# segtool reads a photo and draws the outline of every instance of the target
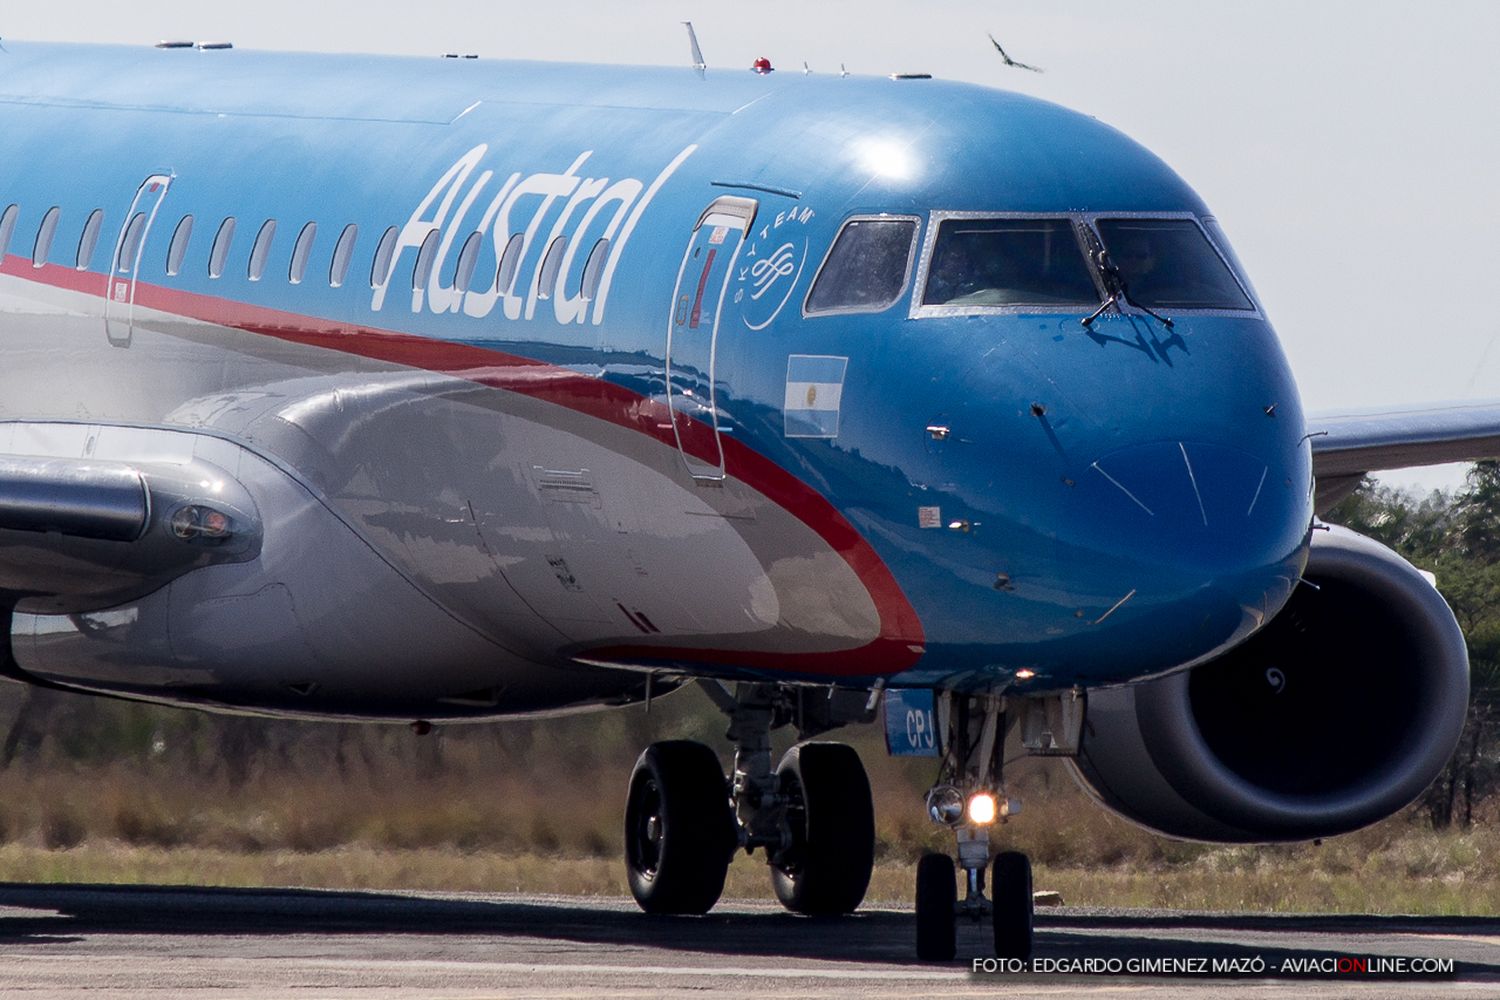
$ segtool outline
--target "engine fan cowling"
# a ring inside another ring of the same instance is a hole
[[[1469,668],[1465,642],[1450,608],[1426,578],[1389,548],[1346,528],[1315,531],[1304,581],[1278,616],[1238,648],[1200,666],[1145,683],[1089,692],[1087,723],[1074,773],[1099,801],[1127,818],[1167,835],[1199,840],[1244,843],[1311,839],[1351,831],[1390,815],[1415,799],[1444,768],[1459,739],[1468,706]]]

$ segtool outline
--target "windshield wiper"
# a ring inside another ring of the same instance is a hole
[[[1096,248],[1093,253],[1094,261],[1103,279],[1108,296],[1093,313],[1081,321],[1083,326],[1088,327],[1112,305],[1119,311],[1119,303],[1123,301],[1161,322],[1166,329],[1173,329],[1174,324],[1171,319],[1163,316],[1132,298],[1118,266],[1114,264],[1107,250],[1101,246]]]

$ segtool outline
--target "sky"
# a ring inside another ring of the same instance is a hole
[[[1092,114],[1153,149],[1194,187],[1224,224],[1283,341],[1312,413],[1500,396],[1500,86],[1491,49],[1500,32],[1500,3],[1495,0],[1259,0],[1252,4],[1213,0],[987,0],[816,0],[695,3],[654,0],[574,0],[558,4],[270,0],[156,0],[146,5],[58,1],[0,7],[0,38],[150,44],[165,38],[232,41],[237,47],[424,55],[473,51],[482,57],[684,65],[690,60],[682,19],[694,21],[710,71],[739,72],[762,54],[783,71],[837,72],[841,63],[852,73],[920,72],[1028,93]],[[1399,486],[1452,488],[1462,472],[1448,467],[1386,478]],[[1040,75],[1005,67],[985,34],[993,31],[1013,58],[1045,68]]]

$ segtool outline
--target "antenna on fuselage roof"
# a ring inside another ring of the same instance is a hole
[[[693,62],[692,67],[702,79],[705,75],[706,65],[694,28],[691,21],[680,22],[685,26],[689,40]]]

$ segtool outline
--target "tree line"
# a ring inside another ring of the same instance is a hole
[[[1367,477],[1358,490],[1330,512],[1327,519],[1377,539],[1436,577],[1437,587],[1452,608],[1466,638],[1471,668],[1471,702],[1466,726],[1453,760],[1424,795],[1423,806],[1434,828],[1470,827],[1480,802],[1500,790],[1500,461],[1477,462],[1468,472],[1464,486],[1452,492],[1440,490],[1421,495],[1381,485]]]

